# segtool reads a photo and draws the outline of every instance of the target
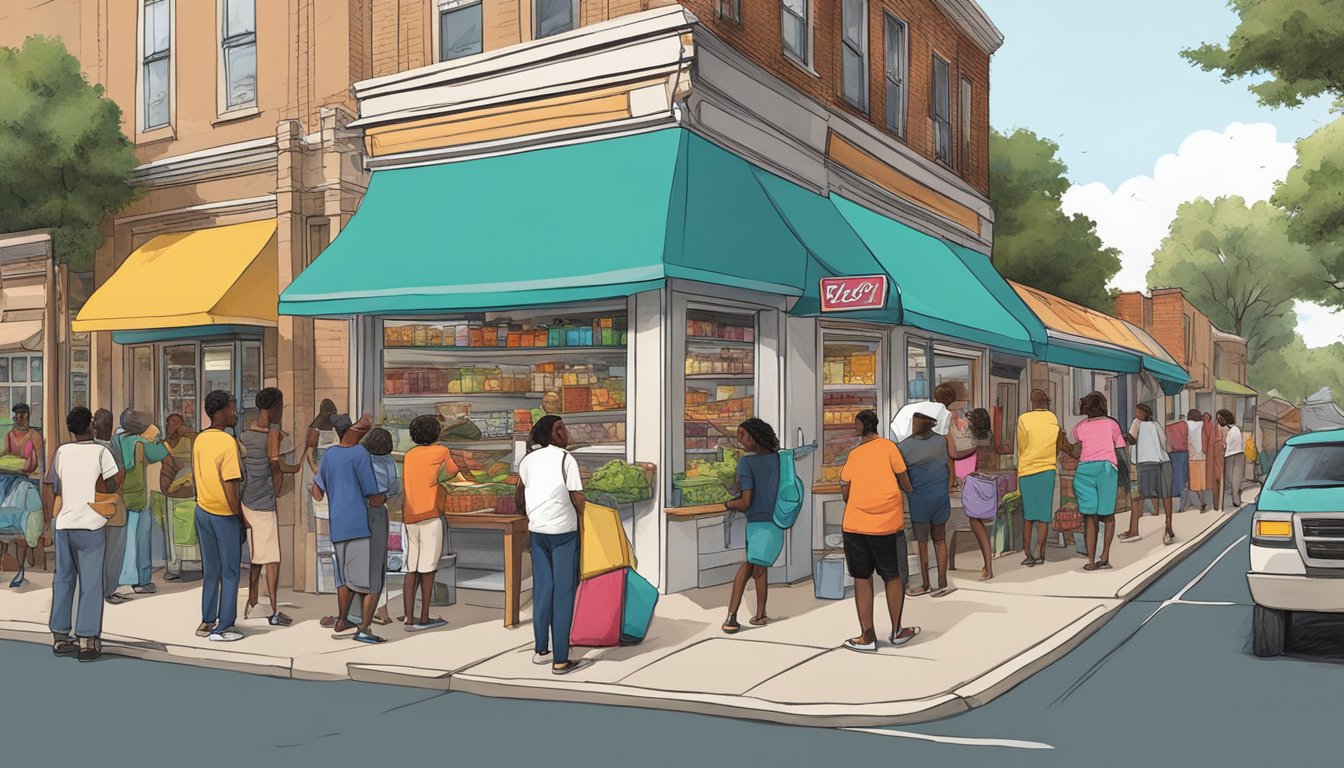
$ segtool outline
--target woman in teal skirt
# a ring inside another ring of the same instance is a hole
[[[769,567],[775,563],[782,551],[785,531],[774,523],[773,516],[779,484],[780,443],[773,428],[762,419],[752,418],[742,422],[737,431],[737,441],[747,453],[738,461],[737,478],[741,495],[725,504],[729,511],[745,513],[747,520],[747,561],[739,569],[734,579],[727,619],[721,629],[731,635],[741,629],[737,615],[748,581],[755,581],[757,611],[749,623],[755,627],[767,624],[766,604],[768,588],[767,576]]]
[[[1119,423],[1107,416],[1107,400],[1101,392],[1092,392],[1080,400],[1080,414],[1087,418],[1073,427],[1070,433],[1070,448],[1076,451],[1080,462],[1076,471],[1073,485],[1079,509],[1085,520],[1085,538],[1088,560],[1084,570],[1091,571],[1110,568],[1109,553],[1114,531],[1114,520],[1119,482],[1119,473],[1116,449],[1126,446]],[[1105,525],[1105,541],[1099,559],[1097,551],[1098,523]]]

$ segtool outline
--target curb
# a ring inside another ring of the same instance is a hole
[[[1120,588],[1115,598],[1097,598],[1115,603],[1096,607],[1060,631],[999,666],[945,694],[917,700],[895,701],[869,705],[837,704],[783,704],[745,695],[678,693],[607,683],[568,682],[563,684],[540,680],[487,677],[470,674],[472,665],[457,671],[386,664],[348,663],[345,676],[295,668],[294,659],[173,644],[116,635],[104,636],[104,654],[279,678],[315,681],[353,680],[359,682],[481,695],[490,697],[622,706],[771,722],[784,725],[833,728],[907,725],[942,719],[986,705],[1083,644],[1137,595],[1178,565],[1235,517],[1233,511],[1178,547],[1173,556],[1150,567]],[[30,621],[0,620],[0,640],[46,644],[51,635],[46,625]]]

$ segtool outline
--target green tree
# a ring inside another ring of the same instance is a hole
[[[1268,350],[1249,366],[1249,383],[1263,393],[1275,388],[1288,400],[1295,403],[1328,385],[1336,395],[1344,394],[1344,342],[1314,349],[1306,347],[1300,335],[1295,335],[1291,342]]]
[[[1312,298],[1339,307],[1344,307],[1344,118],[1340,118],[1298,142],[1298,162],[1276,189],[1274,202],[1289,212],[1288,233],[1293,240],[1311,247],[1313,260],[1319,267],[1318,279],[1307,285],[1305,298]]]
[[[1242,197],[1230,196],[1211,201],[1201,199],[1181,205],[1146,277],[1150,288],[1183,287],[1190,301],[1221,328],[1247,338],[1249,360],[1254,363],[1265,352],[1292,342],[1295,325],[1294,300],[1302,294],[1303,286],[1318,273],[1310,249],[1289,239],[1287,217],[1271,203],[1260,202],[1248,207]]]
[[[995,214],[993,257],[996,268],[1005,277],[1101,311],[1111,311],[1111,300],[1106,284],[1122,267],[1117,249],[1105,247],[1096,233],[1096,223],[1083,215],[1066,216],[1061,207],[1061,198],[1070,186],[1066,166],[1057,156],[1059,145],[1022,128],[1006,135],[994,130],[990,137],[990,195]]]
[[[1307,99],[1321,95],[1344,96],[1344,0],[1230,0],[1229,4],[1240,18],[1240,23],[1224,44],[1209,43],[1182,52],[1183,57],[1206,71],[1219,71],[1226,81],[1253,76],[1268,77],[1249,86],[1263,104],[1270,106],[1299,106]]]
[[[137,163],[131,145],[120,129],[120,107],[105,97],[101,86],[91,85],[82,74],[79,63],[58,39],[30,36],[20,49],[0,47],[0,170],[0,230],[11,232],[44,228],[52,229],[56,257],[77,271],[88,271],[101,240],[99,226],[106,216],[134,200],[135,192],[128,182]]]

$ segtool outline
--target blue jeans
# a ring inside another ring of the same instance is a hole
[[[97,638],[101,632],[103,609],[103,565],[105,546],[103,530],[70,530],[56,530],[54,535],[56,569],[53,581],[52,602],[49,624],[50,630],[57,635],[68,636],[70,632],[76,580],[79,582],[78,610],[74,628],[76,636],[83,638]]]
[[[202,624],[218,623],[217,632],[232,629],[236,620],[241,560],[242,526],[237,516],[210,514],[197,505],[195,512],[195,518],[202,560],[203,578],[202,611]]]
[[[579,543],[577,531],[563,534],[531,534],[531,551],[534,588],[534,617],[535,649],[537,653],[545,653],[549,646],[554,650],[554,663],[563,664],[569,661],[570,634],[573,620],[576,593],[579,580]]]
[[[119,583],[123,585],[134,586],[149,585],[152,581],[152,538],[153,520],[148,501],[143,510],[128,509],[128,518],[126,528],[127,549],[130,556],[126,557],[120,573]]]

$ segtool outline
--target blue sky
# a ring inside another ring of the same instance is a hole
[[[1133,0],[1124,4],[1091,0],[979,0],[1007,40],[991,62],[991,124],[1002,130],[1024,126],[1057,141],[1075,183],[1102,182],[1113,188],[1133,176],[1152,173],[1155,161],[1163,154],[1175,152],[1185,138],[1202,129],[1222,131],[1233,123],[1273,123],[1279,130],[1279,141],[1293,141],[1310,133],[1328,119],[1328,102],[1320,100],[1294,110],[1262,108],[1240,80],[1225,85],[1216,73],[1205,73],[1179,58],[1180,50],[1205,42],[1224,41],[1238,20],[1223,0]]]
[[[1127,290],[1144,290],[1153,253],[1160,244],[1180,203],[1236,193],[1251,201],[1267,199],[1297,159],[1293,143],[1332,120],[1328,99],[1316,99],[1296,109],[1269,109],[1258,104],[1244,81],[1223,82],[1217,73],[1206,73],[1180,58],[1180,50],[1207,42],[1224,42],[1238,21],[1224,0],[1136,0],[1124,4],[1097,0],[978,0],[1007,39],[991,63],[991,125],[1004,131],[1023,126],[1057,142],[1074,186],[1064,198],[1064,210],[1092,217],[1102,240],[1122,253],[1122,268],[1110,285]],[[1332,314],[1315,304],[1297,303],[1298,328],[1310,347],[1344,339],[1344,313]]]

